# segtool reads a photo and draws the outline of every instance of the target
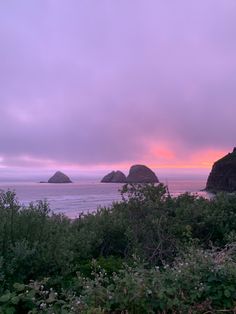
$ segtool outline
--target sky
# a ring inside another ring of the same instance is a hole
[[[213,162],[233,149],[235,145],[236,123],[236,0],[230,0],[58,0],[0,0],[0,173],[12,173],[64,169],[70,171],[93,172],[111,169],[128,169],[132,164],[143,163],[153,168],[171,171],[209,171]]]

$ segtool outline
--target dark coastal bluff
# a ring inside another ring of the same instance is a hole
[[[48,181],[48,183],[72,183],[72,182],[69,177],[60,171],[57,171]]]
[[[236,190],[236,147],[235,147],[232,153],[227,154],[227,155],[215,162],[213,166],[210,174],[207,181],[206,190],[215,193],[221,191],[231,192],[235,192]]]
[[[151,169],[144,165],[133,165],[130,169],[129,174],[127,178],[127,183],[158,183],[159,181],[156,175]]]
[[[124,173],[120,171],[113,171],[111,172],[105,176],[103,178],[101,181],[103,183],[126,183],[126,177]]]

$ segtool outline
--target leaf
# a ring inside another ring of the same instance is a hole
[[[7,293],[7,294],[1,296],[0,298],[0,302],[3,303],[8,302],[9,301],[11,297],[11,293]]]
[[[15,297],[11,298],[11,303],[15,305],[17,305],[19,303],[20,299],[18,296],[13,296]]]
[[[231,296],[231,295],[230,291],[226,289],[225,291],[224,289],[224,293],[225,297],[230,298]]]
[[[17,283],[16,282],[13,286],[16,291],[20,292],[24,290],[25,289],[25,285],[23,284]]]

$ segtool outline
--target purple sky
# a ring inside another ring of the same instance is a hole
[[[74,169],[127,168],[131,163],[141,162],[157,168],[209,168],[213,160],[232,149],[236,144],[236,0],[86,0],[8,0],[0,2],[0,165],[1,169],[57,169]]]

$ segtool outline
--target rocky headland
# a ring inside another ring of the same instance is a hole
[[[206,190],[215,193],[221,191],[231,192],[235,192],[236,190],[236,148],[234,148],[233,152],[228,154],[214,163],[206,184]]]

